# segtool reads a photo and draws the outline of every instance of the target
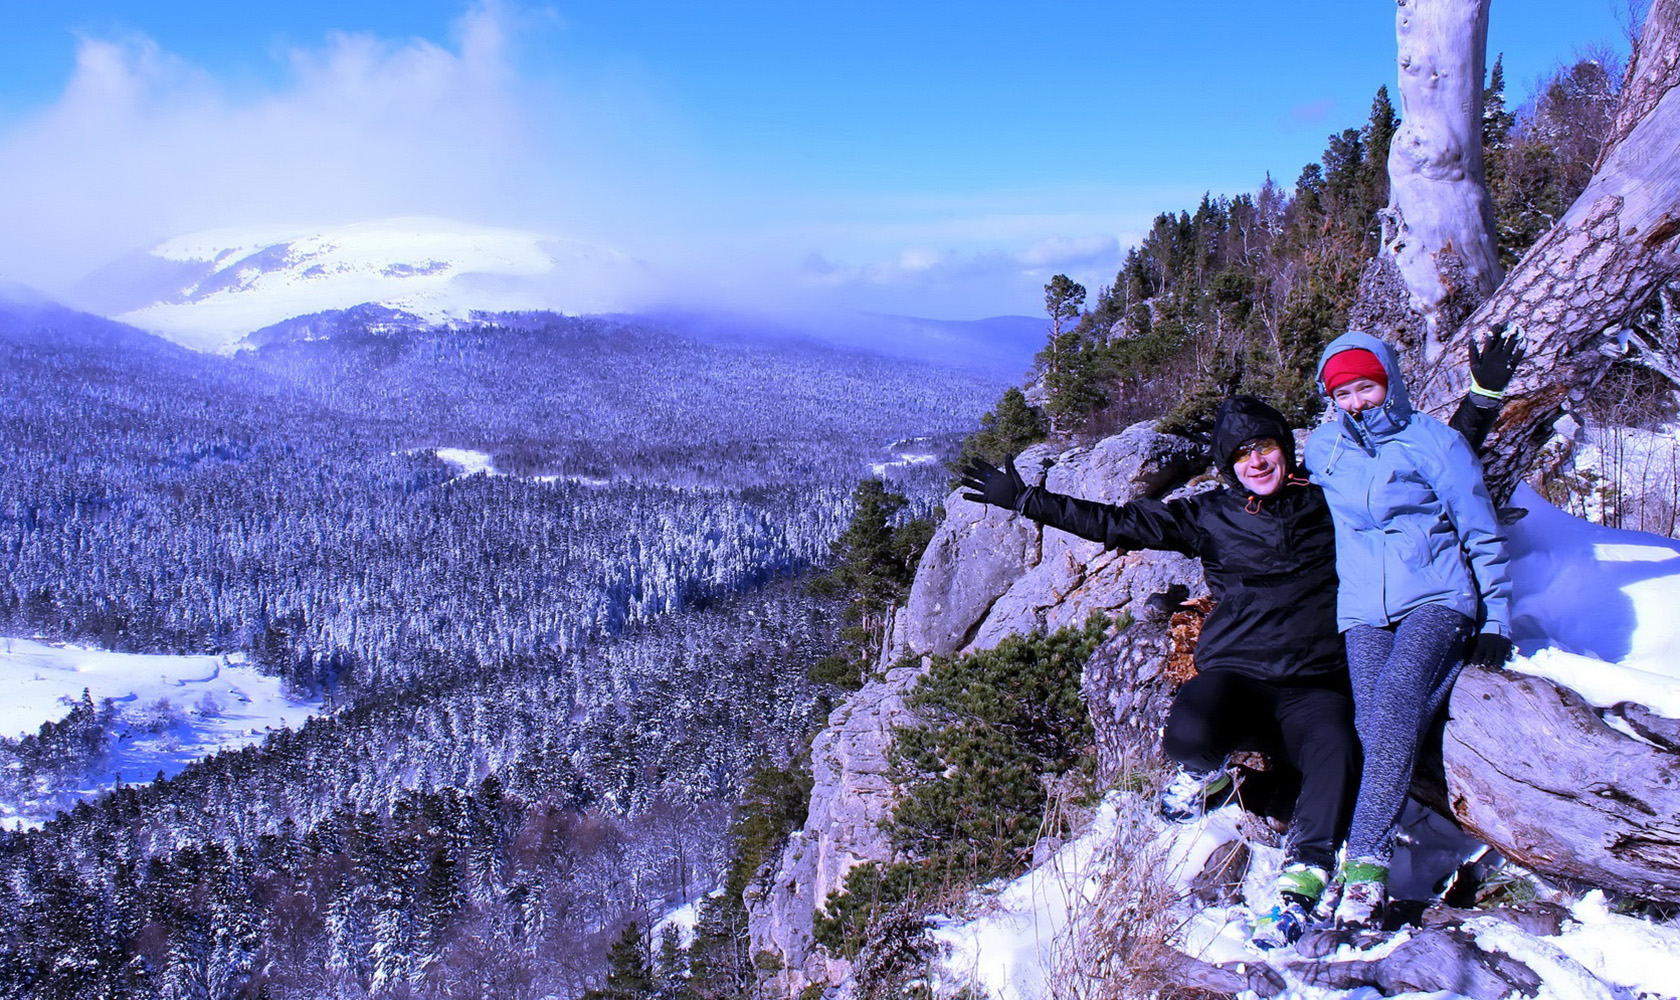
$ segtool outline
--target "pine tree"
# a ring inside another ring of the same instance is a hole
[[[1081,316],[1087,293],[1085,287],[1058,273],[1045,286],[1045,306],[1051,325],[1047,345],[1036,358],[1048,399],[1046,409],[1053,432],[1063,431],[1100,404],[1102,398],[1096,353],[1077,327],[1067,326]]]
[[[981,428],[965,439],[955,464],[960,470],[976,459],[1000,467],[1027,446],[1044,438],[1045,429],[1037,411],[1028,404],[1025,395],[1019,388],[1011,387],[1004,392],[994,409],[981,417]]]
[[[632,921],[609,949],[608,958],[609,970],[604,985],[584,992],[581,1000],[646,1000],[654,994],[656,984],[648,939],[638,924]]]
[[[852,495],[853,514],[847,528],[830,547],[839,560],[832,570],[812,581],[811,590],[817,594],[842,595],[849,599],[843,616],[852,624],[841,632],[847,648],[812,665],[811,679],[852,689],[862,684],[861,670],[884,638],[888,610],[904,596],[914,578],[915,567],[933,532],[931,520],[914,520],[895,526],[894,521],[909,502],[904,495],[888,491],[882,480],[870,478],[859,483]]]
[[[1373,213],[1385,206],[1388,200],[1388,157],[1392,140],[1399,127],[1399,119],[1388,93],[1387,86],[1379,86],[1373,102],[1368,122],[1362,133],[1364,151],[1363,172],[1366,205]]]

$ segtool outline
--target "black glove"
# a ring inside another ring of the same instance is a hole
[[[1521,328],[1515,325],[1498,324],[1492,328],[1485,346],[1479,349],[1472,336],[1468,348],[1473,384],[1488,393],[1502,394],[1509,384],[1526,351]]]
[[[1513,646],[1511,639],[1496,633],[1486,632],[1476,635],[1472,641],[1465,662],[1487,669],[1500,670],[1511,657]]]
[[[974,459],[960,473],[962,485],[977,492],[964,493],[963,498],[972,501],[1017,510],[1028,490],[1011,457],[1006,460],[1005,470],[1001,470],[982,460]]]

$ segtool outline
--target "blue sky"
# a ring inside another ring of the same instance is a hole
[[[116,255],[184,231],[259,224],[320,225],[409,213],[531,228],[631,253],[655,265],[675,299],[831,305],[950,319],[1039,311],[1047,277],[1065,271],[1096,291],[1157,212],[1192,207],[1202,194],[1253,190],[1269,172],[1285,185],[1322,151],[1328,133],[1364,122],[1376,86],[1394,81],[1393,4],[1371,0],[1262,5],[1250,3],[1020,2],[683,3],[594,0],[540,4],[296,0],[274,5],[3,0],[6,32],[0,35],[0,275],[55,292]],[[1507,0],[1492,8],[1489,53],[1504,52],[1511,90],[1519,95],[1553,66],[1592,48],[1625,54],[1625,0]]]

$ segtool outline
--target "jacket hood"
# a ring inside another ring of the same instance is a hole
[[[1380,435],[1397,430],[1411,421],[1413,411],[1402,373],[1397,353],[1389,344],[1369,334],[1352,330],[1336,338],[1322,352],[1317,368],[1316,377],[1319,388],[1327,400],[1331,397],[1324,387],[1324,367],[1331,357],[1346,350],[1363,349],[1377,356],[1388,377],[1387,398],[1381,407],[1366,412],[1362,418],[1356,421],[1336,411],[1343,419],[1344,425],[1362,426],[1367,431]]]
[[[1232,452],[1243,442],[1257,438],[1272,438],[1278,441],[1284,452],[1289,473],[1297,469],[1293,431],[1281,413],[1258,398],[1250,396],[1232,396],[1222,403],[1217,412],[1212,433],[1213,462],[1228,482],[1238,483],[1231,460]]]

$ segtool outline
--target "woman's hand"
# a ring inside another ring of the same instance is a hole
[[[1499,670],[1511,658],[1513,643],[1509,638],[1492,632],[1483,632],[1474,637],[1465,662],[1490,670]]]
[[[1503,394],[1526,352],[1521,326],[1498,324],[1492,328],[1485,345],[1479,349],[1473,337],[1469,341],[1468,348],[1473,389],[1485,395],[1499,396]]]

